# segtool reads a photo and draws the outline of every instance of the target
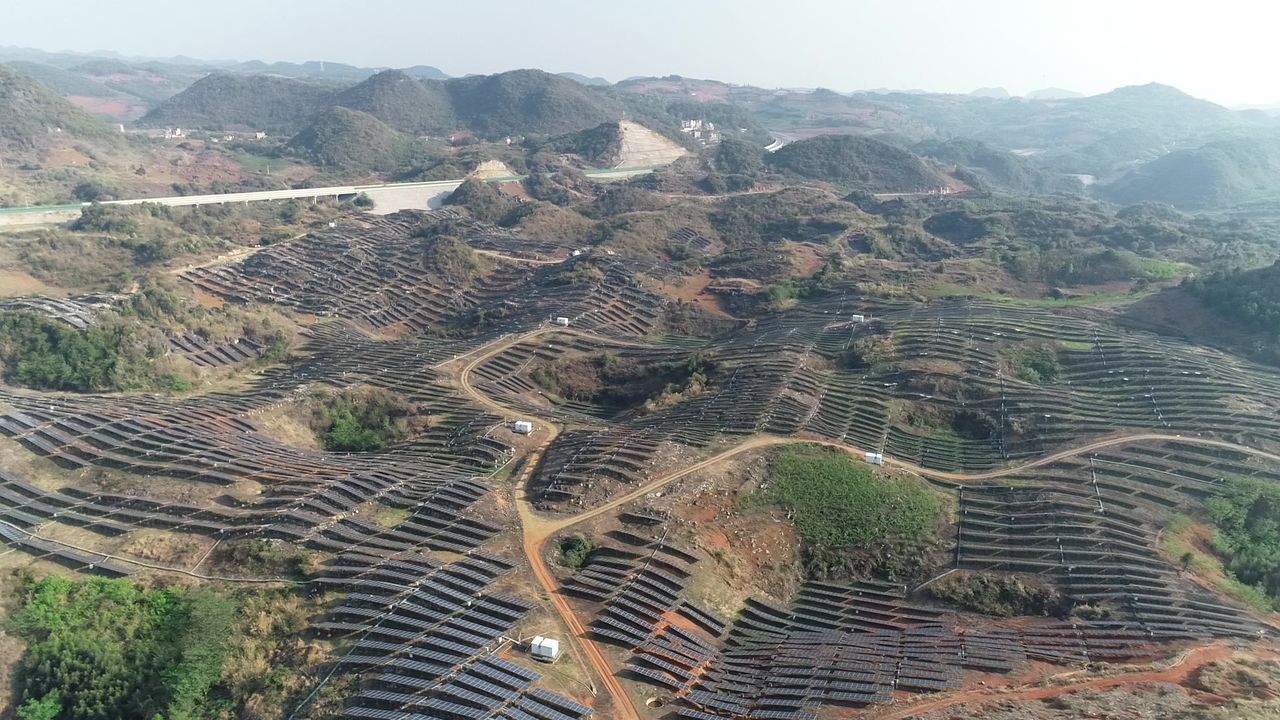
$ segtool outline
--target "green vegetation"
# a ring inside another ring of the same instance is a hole
[[[1079,181],[1046,168],[1035,160],[993,147],[983,142],[969,139],[954,138],[944,141],[929,141],[916,146],[914,150],[919,154],[956,167],[956,176],[970,186],[985,190],[999,190],[1028,193],[1079,192],[1084,188]]]
[[[211,563],[225,572],[256,577],[304,579],[310,576],[312,569],[312,559],[308,551],[283,541],[256,538],[231,540],[220,543],[211,555]]]
[[[931,190],[943,184],[942,177],[909,151],[868,137],[845,135],[823,135],[789,144],[768,156],[765,161],[774,170],[807,179],[825,181],[844,188],[886,193]]]
[[[417,408],[388,390],[370,387],[356,387],[337,392],[318,392],[312,396],[310,424],[327,450],[345,452],[364,452],[378,450],[407,438],[412,430],[410,421],[417,415]]]
[[[264,75],[249,76],[215,73],[199,80],[150,111],[141,121],[145,125],[192,128],[256,130],[274,132],[295,132],[316,114],[331,93],[328,89],[320,85],[294,79]]]
[[[419,159],[420,151],[412,140],[403,136],[373,116],[363,112],[337,106],[322,111],[314,122],[292,138],[285,147],[301,154],[319,167],[356,172],[388,172],[407,167]]]
[[[422,261],[423,267],[441,276],[444,280],[455,283],[468,284],[476,280],[492,268],[493,262],[466,244],[459,236],[452,233],[458,230],[447,223],[438,223],[421,229],[417,235],[421,237]]]
[[[161,352],[141,338],[132,327],[120,322],[103,322],[83,330],[76,330],[59,322],[28,312],[0,312],[0,359],[5,381],[15,385],[45,390],[94,391],[112,391],[147,388],[183,389],[183,379],[156,372],[153,361]]]
[[[1154,201],[1189,209],[1200,209],[1233,205],[1256,197],[1280,194],[1280,138],[1271,135],[1256,137],[1245,137],[1216,141],[1197,148],[1176,150],[1135,168],[1104,189],[1108,197],[1122,203]]]
[[[1056,347],[1048,343],[1033,343],[1016,348],[1011,357],[1011,367],[1014,375],[1027,382],[1038,384],[1052,384],[1057,380],[1061,372],[1061,367]]]
[[[1190,516],[1176,514],[1165,526],[1160,537],[1160,549],[1171,562],[1175,562],[1185,571],[1190,572],[1211,582],[1223,593],[1261,612],[1269,612],[1273,609],[1272,600],[1262,588],[1242,583],[1231,574],[1216,551],[1204,552],[1196,538],[1198,524]]]
[[[1205,508],[1217,529],[1214,539],[1214,549],[1222,556],[1226,568],[1235,579],[1266,594],[1273,608],[1280,609],[1280,487],[1259,479],[1235,477],[1227,480],[1218,494],[1206,501]]]
[[[105,121],[84,111],[51,92],[47,88],[7,66],[0,63],[0,147],[9,147],[21,150],[36,148],[48,144],[49,128],[60,128],[67,136],[77,139],[91,138],[101,142],[119,143],[118,136]]]
[[[945,578],[928,586],[928,593],[938,599],[983,614],[999,617],[1030,616],[1064,616],[1070,609],[1070,603],[1056,588],[1042,578],[985,573],[966,573]]]
[[[459,126],[443,82],[414,78],[399,70],[387,70],[376,74],[337,94],[333,100],[337,105],[367,114],[396,130],[414,136],[433,136],[447,133]]]
[[[478,75],[446,81],[445,87],[453,104],[453,109],[461,124],[485,138],[499,138],[510,135],[530,135],[555,136],[590,128],[621,117],[621,107],[608,93],[581,85],[571,80],[541,71],[525,69],[490,75]]]
[[[28,584],[23,590],[22,607],[12,622],[28,647],[15,672],[23,691],[25,717],[53,717],[63,720],[110,720],[126,717],[198,718],[214,715],[210,690],[220,680],[237,607],[233,599],[206,591],[146,590],[125,581],[94,579],[78,582],[55,577]]]
[[[620,146],[620,134],[618,122],[605,122],[593,128],[552,138],[542,148],[556,153],[576,155],[589,165],[602,166],[617,156]]]
[[[772,504],[786,509],[804,544],[803,552],[807,573],[821,577],[854,575],[864,571],[891,578],[914,576],[925,568],[927,555],[935,541],[942,510],[940,501],[926,485],[915,480],[880,478],[844,452],[815,445],[791,445],[779,451],[773,460],[767,485],[743,499],[746,508]]]
[[[1218,272],[1205,277],[1188,278],[1182,286],[1198,297],[1208,306],[1223,316],[1250,329],[1264,332],[1280,340],[1280,261],[1269,267],[1240,272]]]
[[[578,533],[562,539],[559,545],[561,563],[566,567],[575,570],[581,568],[586,562],[591,553],[596,549],[595,544],[582,534]]]
[[[9,626],[28,646],[16,665],[14,677],[19,699],[18,716],[24,720],[116,720],[122,718],[145,718],[149,720],[217,720],[234,717],[281,720],[314,685],[328,653],[323,646],[301,638],[312,617],[323,609],[323,598],[307,599],[286,590],[231,591],[218,589],[169,587],[146,588],[124,580],[91,579],[78,581],[55,577],[36,580],[28,577],[21,580],[17,607]],[[344,680],[317,696],[310,717],[336,717],[346,685]]]
[[[464,207],[477,219],[486,222],[501,225],[510,224],[514,219],[513,214],[520,204],[516,198],[504,193],[494,184],[470,177],[445,199],[445,205]]]

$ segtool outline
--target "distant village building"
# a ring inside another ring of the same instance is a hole
[[[681,132],[690,136],[706,145],[713,144],[719,142],[720,136],[713,123],[702,119],[687,119],[681,121]]]

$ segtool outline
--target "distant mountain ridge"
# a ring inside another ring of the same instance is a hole
[[[538,70],[521,70],[442,81],[412,77],[402,71],[388,70],[340,90],[323,84],[268,75],[215,74],[202,79],[149,112],[140,122],[153,126],[180,126],[210,129],[251,128],[293,133],[306,126],[325,109],[340,106],[364,112],[394,129],[412,135],[436,135],[467,129],[483,137],[498,138],[507,135],[558,135],[588,128],[623,117],[624,107],[608,92]]]

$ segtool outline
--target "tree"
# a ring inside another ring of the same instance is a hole
[[[62,711],[61,693],[55,689],[39,699],[31,699],[17,710],[18,717],[22,720],[55,720]]]

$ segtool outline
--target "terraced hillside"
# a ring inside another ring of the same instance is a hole
[[[526,236],[451,210],[347,218],[227,263],[192,266],[175,280],[207,302],[270,306],[304,323],[303,343],[289,359],[186,394],[66,394],[0,387],[0,532],[14,565],[49,572],[291,588],[323,605],[300,633],[328,648],[283,715],[323,716],[314,699],[336,691],[341,717],[374,719],[813,718],[900,711],[928,695],[1032,680],[1106,663],[1121,678],[1130,664],[1174,656],[1190,645],[1227,641],[1267,650],[1275,620],[1170,558],[1164,533],[1178,515],[1195,515],[1229,476],[1280,482],[1280,376],[1264,366],[1176,339],[1122,329],[1103,311],[990,300],[885,298],[844,277],[748,319],[689,301],[670,290],[687,276],[674,264]],[[770,451],[807,441],[876,461],[871,482],[914,482],[939,511],[920,577],[802,576],[794,509],[764,508],[755,493],[770,484]],[[376,452],[332,452],[306,441],[316,392],[374,388],[412,407],[416,421],[403,438]],[[1057,616],[988,618],[930,595],[932,584],[981,575],[1036,579],[1063,598]],[[218,343],[177,334],[169,349],[199,363],[233,367],[265,352],[254,342]],[[245,547],[291,548],[307,559],[292,576],[224,564],[217,559]],[[535,634],[559,637],[565,650],[555,665],[537,664],[526,651]],[[677,236],[710,259],[723,248],[683,225]],[[157,537],[193,548],[184,556],[160,553]],[[557,548],[577,536],[582,556],[568,563]]]

